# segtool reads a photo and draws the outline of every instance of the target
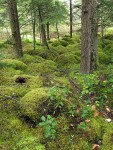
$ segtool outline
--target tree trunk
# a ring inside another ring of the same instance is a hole
[[[96,68],[97,64],[97,57],[98,41],[98,25],[97,8],[97,0],[82,0],[82,46],[81,57],[80,72],[84,74],[88,74],[93,72]]]
[[[34,54],[36,54],[36,14],[35,10],[34,1],[32,0],[32,7],[33,7],[32,11],[33,9],[32,14],[32,19],[33,33],[33,42]]]
[[[60,34],[59,36],[58,24],[56,22],[56,27],[57,37],[59,41]]]
[[[48,21],[47,24],[47,40],[50,40],[50,32],[49,27],[50,25]]]
[[[91,61],[90,59],[91,62],[90,67],[90,71],[91,73],[95,70],[97,69],[98,53],[98,12],[97,7],[98,9],[98,5],[97,1],[99,0],[90,0],[92,1],[91,14],[92,12],[91,17],[91,47],[92,45],[91,54]]]
[[[40,22],[41,34],[42,42],[42,46],[47,46],[48,51],[49,49],[49,48],[46,37],[45,27],[43,23],[43,20],[40,8],[38,5],[39,16]]]
[[[19,23],[18,16],[17,5],[16,0],[7,0],[9,15],[11,28],[12,34],[13,44],[14,50],[16,57],[22,57],[23,56],[22,45],[20,33]]]
[[[70,38],[72,38],[72,34],[73,30],[72,27],[73,21],[72,8],[72,0],[70,0]]]

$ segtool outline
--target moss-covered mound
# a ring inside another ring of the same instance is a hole
[[[25,70],[27,68],[26,64],[25,64],[22,62],[18,60],[14,59],[4,59],[2,60],[1,61],[1,66],[6,67],[11,67],[18,70]]]
[[[34,132],[34,131],[28,128],[28,126],[23,123],[22,122],[21,120],[17,118],[18,117],[14,115],[10,112],[11,113],[6,113],[2,111],[0,114],[0,145],[0,149],[3,150],[5,149],[6,150],[18,149],[25,150],[25,149],[28,150],[45,150],[45,146],[40,143],[40,139],[42,138],[40,134],[40,132],[37,132],[38,130]]]
[[[66,68],[70,68],[70,66],[73,66],[71,65],[76,64],[80,62],[80,60],[79,56],[76,55],[70,52],[71,53],[68,52],[60,55],[59,56],[56,60],[57,64],[58,62],[58,67],[63,68],[64,66],[64,69],[66,65]]]
[[[21,114],[26,115],[24,116],[34,117],[32,118],[37,117],[38,119],[43,112],[44,111],[42,107],[43,107],[42,105],[46,100],[47,102],[48,96],[47,92],[48,90],[44,88],[38,88],[36,89],[35,89],[29,92],[22,98],[21,99],[19,103],[20,104]]]
[[[57,65],[54,61],[50,60],[46,60],[40,63],[31,63],[28,67],[27,72],[31,74],[50,74],[54,73],[57,68]]]
[[[15,93],[15,89],[11,87],[1,86],[0,87],[0,99],[5,98],[9,98]]]
[[[25,79],[25,83],[24,83],[21,85],[30,89],[33,89],[38,88],[42,86],[42,81],[39,76],[33,76],[24,74],[22,75],[15,75],[13,78],[14,81],[16,81],[16,79],[20,77]],[[18,85],[19,83],[20,82],[17,83]],[[20,83],[20,84],[21,84],[22,83]]]

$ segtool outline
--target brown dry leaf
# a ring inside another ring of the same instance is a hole
[[[106,105],[106,110],[107,112],[111,112],[110,108],[107,106]]]
[[[100,115],[100,113],[99,112],[95,112],[94,115],[94,117],[96,117]]]
[[[88,119],[84,121],[87,123],[89,123],[91,121]]]
[[[99,150],[100,148],[100,146],[96,144],[93,145],[93,150]]]

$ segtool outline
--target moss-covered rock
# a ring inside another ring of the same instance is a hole
[[[43,104],[46,100],[47,102],[48,96],[47,92],[48,90],[44,88],[38,88],[36,89],[35,89],[29,92],[20,100],[19,105],[20,103],[21,112],[23,115],[31,117],[35,117],[40,118],[40,116],[43,112],[44,111],[42,107],[41,109],[41,104]]]
[[[25,64],[22,62],[18,60],[14,59],[4,59],[0,61],[2,62],[1,63],[3,67],[11,67],[18,70],[25,70],[27,68],[26,64]]]

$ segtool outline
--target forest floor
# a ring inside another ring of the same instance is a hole
[[[24,54],[22,58],[16,59],[14,55],[10,41],[1,42],[0,45],[0,136],[0,149],[3,150],[100,150],[113,150],[113,78],[113,35],[108,35],[104,36],[104,44],[100,38],[99,40],[99,59],[98,70],[89,75],[82,75],[79,73],[81,52],[80,51],[81,43],[80,36],[76,35],[71,39],[67,36],[63,37],[60,41],[54,40],[55,41],[50,40],[49,43],[50,50],[48,51],[46,47],[43,47],[37,42],[35,55],[33,49],[33,43],[29,40],[23,40],[23,46]]]

